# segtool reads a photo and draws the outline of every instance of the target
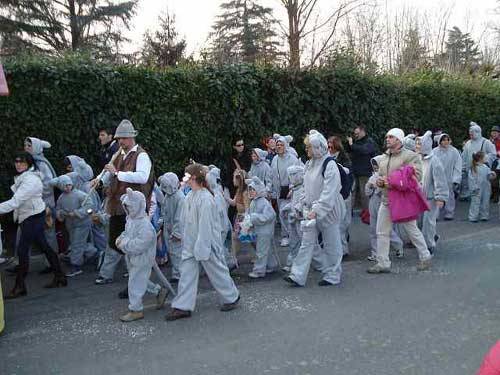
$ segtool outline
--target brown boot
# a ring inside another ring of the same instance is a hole
[[[172,310],[166,315],[165,319],[168,321],[172,321],[180,319],[187,318],[191,317],[191,311],[182,310],[174,308],[172,308]]]
[[[143,311],[128,311],[127,314],[124,315],[120,317],[120,320],[123,322],[130,322],[142,319],[144,318],[144,315]]]
[[[17,285],[3,298],[6,299],[6,300],[19,298],[19,297],[28,295],[27,294],[27,291],[25,287],[23,286],[17,286]]]
[[[63,275],[59,276],[55,276],[53,280],[48,284],[43,287],[45,288],[53,288],[66,287],[67,285],[67,280],[65,276]]]

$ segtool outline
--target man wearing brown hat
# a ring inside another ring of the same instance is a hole
[[[143,148],[135,143],[137,132],[129,120],[123,120],[117,128],[114,137],[117,141],[120,148],[109,163],[105,165],[102,180],[105,190],[107,200],[106,205],[106,212],[109,216],[109,236],[108,247],[96,284],[105,284],[111,282],[115,269],[121,258],[121,252],[116,246],[115,242],[117,238],[125,229],[126,215],[121,203],[120,199],[128,187],[134,190],[142,192],[146,198],[148,209],[154,183],[154,174],[151,160]],[[127,298],[125,291],[120,293],[121,298]],[[92,184],[98,183],[97,178]]]

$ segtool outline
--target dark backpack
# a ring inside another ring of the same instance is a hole
[[[347,174],[344,169],[340,164],[336,162],[335,158],[330,156],[325,159],[322,166],[322,173],[323,179],[327,165],[330,161],[334,161],[338,168],[340,174],[341,180],[341,188],[340,192],[344,200],[348,198],[351,193],[354,181],[352,173]]]

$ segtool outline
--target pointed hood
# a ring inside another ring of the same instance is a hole
[[[27,137],[26,140],[29,140],[32,146],[32,155],[35,156],[42,155],[44,151],[44,149],[47,149],[51,147],[51,145],[49,142],[33,137]]]
[[[289,177],[290,184],[294,186],[294,187],[299,186],[303,184],[305,170],[303,165],[293,165],[287,168],[287,172]]]
[[[261,163],[259,162],[265,161],[267,156],[268,156],[268,152],[263,150],[259,148],[254,148],[253,151],[258,157],[258,161],[254,163],[257,164]]]
[[[67,157],[71,164],[73,172],[76,172],[81,178],[84,182],[87,182],[91,180],[94,176],[93,170],[92,169],[90,165],[86,163],[86,161],[82,158],[78,156],[74,155],[69,155]]]
[[[263,182],[257,177],[255,176],[250,179],[246,179],[245,181],[249,188],[251,188],[257,192],[257,197],[266,197],[267,195],[267,189]]]
[[[146,200],[144,194],[138,191],[135,191],[130,188],[126,188],[126,193],[122,195],[120,199],[123,207],[127,215],[127,219],[138,219],[143,218],[147,216],[146,209]]]
[[[179,180],[178,176],[174,173],[170,172],[167,172],[158,178],[158,182],[162,191],[163,191],[169,196],[173,195],[174,194],[178,191],[179,187]]]
[[[446,136],[447,137],[450,139],[450,145],[451,143],[451,138],[447,133],[443,133],[435,137],[435,139],[438,145],[440,145],[443,138],[444,137]]]
[[[425,155],[430,155],[432,152],[432,148],[433,142],[432,137],[432,133],[429,129],[428,131],[426,131],[424,135],[418,138],[420,142],[420,154]]]
[[[415,134],[410,134],[406,136],[403,141],[403,147],[411,151],[415,151],[416,147],[416,138]]]

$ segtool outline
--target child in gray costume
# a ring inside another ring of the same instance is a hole
[[[263,277],[268,273],[276,271],[278,264],[273,251],[274,231],[276,214],[270,202],[266,199],[267,195],[267,189],[263,182],[256,176],[251,179],[247,179],[246,182],[249,188],[249,196],[251,200],[250,206],[247,214],[249,215],[253,230],[256,236],[256,252],[257,258],[254,264],[253,270],[249,274],[249,278],[259,278]]]
[[[73,188],[73,183],[71,179],[68,175],[63,175],[57,178],[57,184],[63,191],[56,204],[56,216],[59,221],[64,222],[70,238],[70,262],[73,269],[65,276],[72,277],[84,273],[81,269],[85,258],[90,258],[95,256],[97,250],[89,240],[91,225],[91,221],[88,211],[91,207],[91,202],[87,198],[87,194],[79,190]],[[53,179],[50,184],[55,183]]]

